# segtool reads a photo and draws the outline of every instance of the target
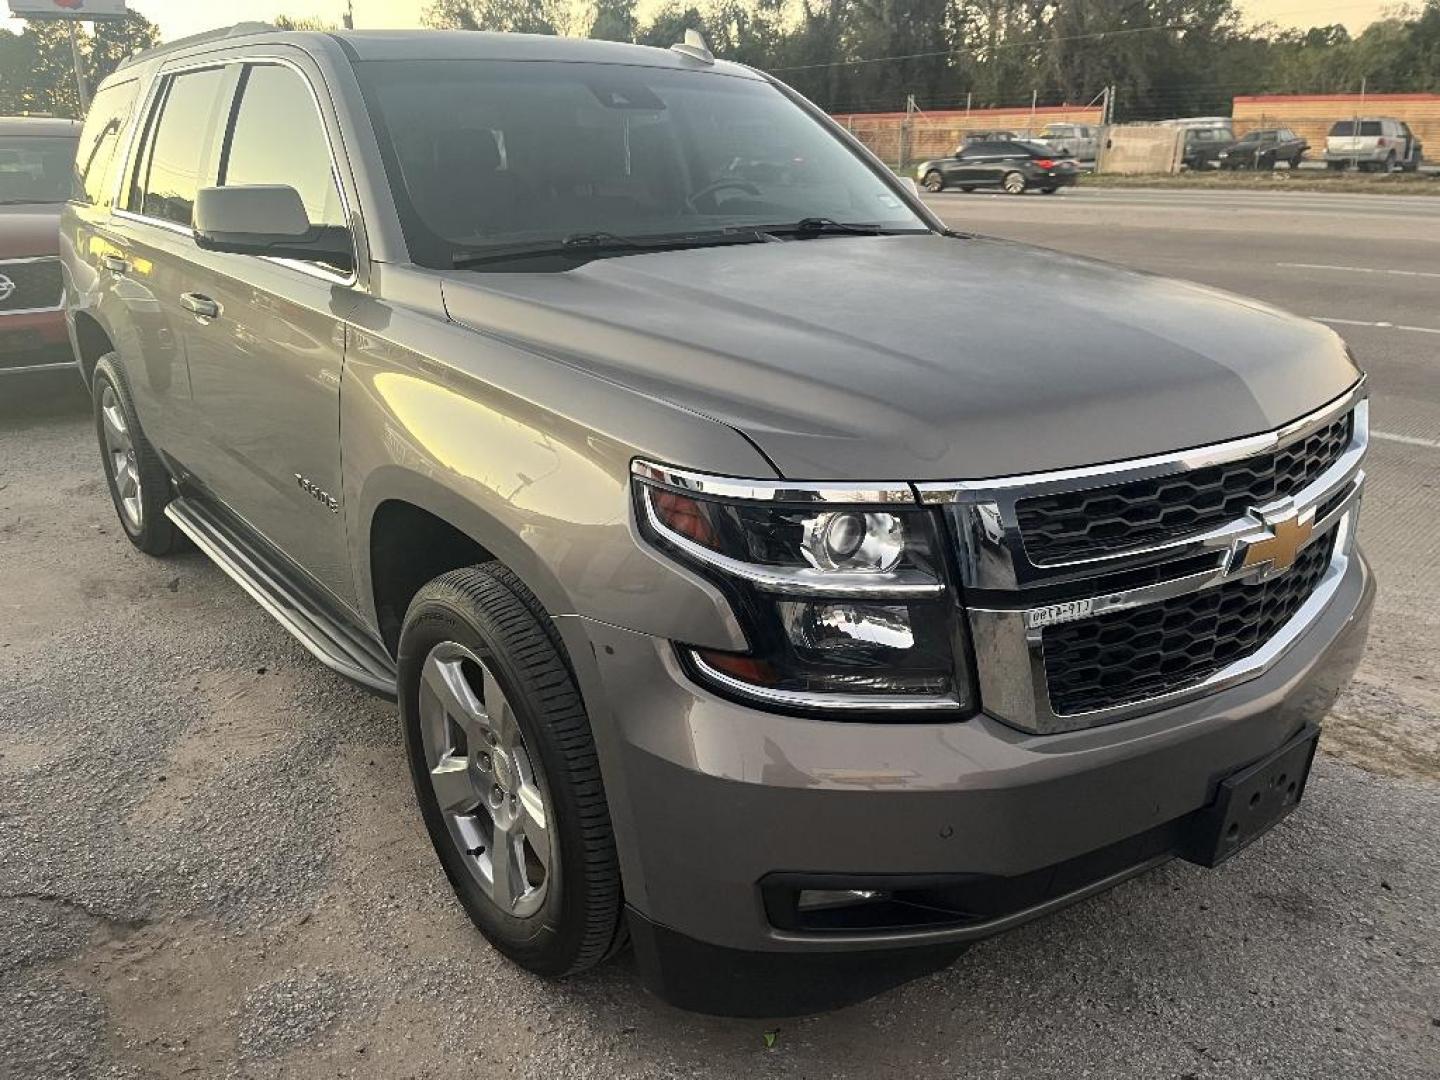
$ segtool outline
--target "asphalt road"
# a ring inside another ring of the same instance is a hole
[[[1338,706],[1303,810],[1218,872],[1176,863],[1054,917],[975,948],[951,969],[837,1014],[777,1023],[710,1020],[673,1011],[647,997],[626,961],[557,988],[499,962],[455,906],[414,815],[392,709],[324,671],[200,555],[154,562],[129,548],[107,502],[84,404],[0,401],[0,1077],[603,1077],[607,1078],[1038,1077],[1440,1077],[1440,673],[1436,672],[1440,449],[1440,334],[1440,261],[1440,204],[1353,197],[1084,192],[1048,197],[939,196],[934,203],[952,223],[1234,288],[1337,323],[1373,374],[1377,438],[1363,536],[1383,581],[1372,649],[1355,687]]]

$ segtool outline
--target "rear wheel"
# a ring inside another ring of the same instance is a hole
[[[176,549],[180,535],[163,511],[173,496],[168,472],[141,429],[117,356],[111,353],[98,360],[92,379],[93,412],[107,485],[120,522],[127,536],[135,547],[153,556],[163,556]]]
[[[1393,150],[1387,156],[1384,163],[1384,171],[1388,173],[1394,173],[1399,171],[1398,160]]]
[[[1023,174],[1017,171],[1008,171],[1002,179],[1002,188],[1007,194],[1018,195],[1025,193],[1026,183]]]
[[[408,610],[399,645],[399,700],[408,756],[421,813],[444,871],[472,921],[501,953],[538,975],[563,976],[595,965],[622,943],[622,896],[617,856],[590,726],[557,632],[534,595],[502,565],[493,563],[448,572],[420,589]]]
[[[944,187],[944,179],[941,173],[937,170],[931,170],[925,174],[923,181],[923,185],[928,191],[936,193],[943,191]]]

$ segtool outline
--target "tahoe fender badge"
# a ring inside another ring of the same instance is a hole
[[[326,507],[333,513],[339,513],[339,501],[303,475],[296,473],[295,478],[299,487],[322,505]]]

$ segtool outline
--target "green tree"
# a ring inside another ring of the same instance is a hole
[[[593,39],[621,42],[635,42],[640,29],[636,13],[636,0],[596,0],[587,36]]]
[[[80,118],[81,111],[67,24],[56,21],[32,21],[21,34],[0,32],[0,114],[36,113]],[[122,20],[96,23],[93,32],[79,26],[82,70],[92,90],[127,57],[160,42],[159,28],[133,11]]]

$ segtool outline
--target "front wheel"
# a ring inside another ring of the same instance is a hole
[[[163,511],[172,498],[169,473],[142,432],[117,355],[110,353],[98,360],[92,379],[93,413],[105,477],[119,520],[129,540],[137,549],[154,556],[167,555],[178,546],[180,535]]]
[[[524,968],[544,976],[564,976],[595,965],[623,943],[621,882],[612,829],[588,718],[557,632],[535,596],[498,562],[448,572],[421,588],[408,609],[400,639],[398,692],[408,758],[421,815],[443,868],[468,916],[499,951]]]
[[[944,180],[942,174],[937,170],[931,170],[925,174],[923,181],[923,185],[929,192],[936,193],[943,191],[944,187]]]
[[[1019,171],[1010,171],[1005,174],[1002,180],[1002,188],[1007,194],[1018,195],[1025,193],[1026,183],[1024,176]]]

